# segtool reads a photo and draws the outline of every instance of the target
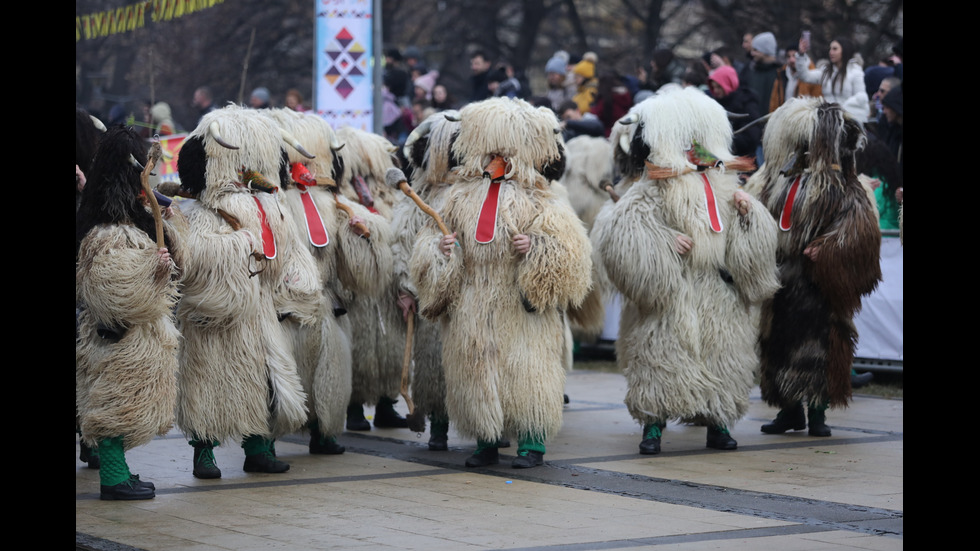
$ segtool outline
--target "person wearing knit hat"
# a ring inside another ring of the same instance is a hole
[[[559,108],[564,102],[573,98],[575,90],[574,86],[567,85],[568,69],[568,62],[569,54],[563,50],[559,50],[547,62],[545,68],[546,78],[548,89],[545,95],[549,100],[551,108],[557,112]]]
[[[765,32],[754,36],[751,42],[753,51],[757,51],[766,56],[771,57],[775,57],[777,52],[776,39],[772,32]],[[754,54],[752,58],[757,58]]]
[[[755,157],[762,138],[762,125],[756,124],[746,126],[761,116],[759,101],[753,90],[740,85],[739,78],[734,68],[726,64],[709,73],[708,82],[711,94],[728,112],[743,115],[747,115],[732,120],[733,130],[746,129],[735,134],[732,146],[732,151],[734,155]]]
[[[427,101],[432,101],[432,91],[435,86],[439,76],[439,72],[436,70],[432,70],[416,78],[414,82],[415,90],[415,99],[424,99]]]
[[[771,97],[773,86],[779,75],[780,64],[776,58],[777,48],[775,36],[770,32],[764,32],[755,35],[751,42],[751,53],[752,61],[742,69],[739,75],[741,86],[752,89],[760,102],[760,108],[763,114],[769,113],[769,101]]]
[[[559,55],[559,53],[555,53],[548,61],[545,66],[545,73],[551,73],[560,74],[563,78],[567,71],[567,58]]]
[[[264,87],[258,87],[253,90],[250,97],[250,106],[255,109],[268,108],[270,100],[270,93],[268,89]]]
[[[598,56],[593,52],[586,52],[578,63],[573,66],[571,72],[575,79],[576,87],[576,92],[573,99],[578,105],[581,112],[589,112],[598,94],[598,81],[596,78],[596,65],[598,61]]]

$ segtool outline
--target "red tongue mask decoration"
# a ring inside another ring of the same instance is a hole
[[[267,215],[257,195],[254,199],[257,205],[259,213],[259,217],[262,229],[263,253],[267,259],[274,259],[277,253],[277,249],[274,235],[267,219]]]
[[[714,232],[719,233],[723,230],[723,226],[712,186],[704,170],[708,168],[714,168],[723,165],[721,161],[704,148],[696,141],[692,141],[692,145],[686,152],[687,160],[697,166],[704,185],[706,207],[708,214],[710,227]]]
[[[790,230],[792,225],[791,214],[796,195],[798,193],[802,175],[798,175],[794,180],[787,194],[786,200],[779,219],[779,230],[786,231]]]
[[[352,180],[352,185],[359,199],[359,201],[363,206],[367,207],[370,212],[377,214],[378,212],[374,207],[374,199],[369,186],[361,176],[354,176]]]
[[[309,238],[312,245],[316,247],[325,247],[329,242],[329,238],[321,216],[316,205],[308,191],[312,187],[316,185],[316,180],[306,166],[300,163],[293,163],[291,167],[291,175],[300,191]]]
[[[508,162],[501,156],[495,156],[484,170],[483,176],[490,179],[490,184],[479,215],[475,234],[475,238],[478,243],[488,243],[492,241],[495,235],[496,223],[500,186],[510,166]]]

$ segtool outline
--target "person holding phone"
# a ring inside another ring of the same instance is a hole
[[[843,37],[835,38],[830,44],[828,51],[828,62],[821,61],[814,69],[810,69],[810,59],[807,53],[810,49],[809,32],[804,32],[799,44],[799,52],[796,58],[796,69],[799,80],[808,83],[821,85],[822,95],[827,102],[840,104],[852,116],[862,124],[867,122],[870,111],[869,99],[865,90],[863,64],[861,57],[857,55],[851,42]]]

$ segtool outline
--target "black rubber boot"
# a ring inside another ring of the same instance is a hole
[[[79,459],[87,464],[88,468],[95,469],[100,469],[100,456],[97,448],[91,448],[83,442],[80,442],[80,450]]]
[[[100,500],[143,500],[155,498],[155,489],[146,486],[139,482],[138,478],[134,479],[132,477],[120,483],[110,486],[104,485],[100,485]]]
[[[396,411],[393,406],[396,401],[386,397],[382,397],[376,405],[374,420],[374,426],[378,428],[408,428],[408,421]]]
[[[475,453],[465,460],[465,467],[483,467],[491,465],[495,465],[499,463],[499,451],[495,444],[489,444],[485,442],[478,441],[478,446]]]
[[[268,473],[275,474],[287,472],[291,468],[289,464],[277,459],[274,453],[274,440],[263,438],[265,437],[254,435],[246,438],[242,443],[242,447],[246,454],[243,466],[243,471],[251,473]]]
[[[324,436],[315,425],[310,427],[311,435],[309,445],[309,453],[320,455],[336,455],[343,454],[347,449],[338,443],[335,437],[331,436]]]
[[[716,426],[709,426],[707,432],[706,447],[721,450],[733,450],[737,449],[737,444],[736,439],[732,438],[727,428],[721,425]]]
[[[851,381],[851,385],[854,389],[863,387],[870,383],[874,378],[873,373],[867,372],[859,374],[852,369],[850,377]]]
[[[788,408],[781,409],[777,415],[776,419],[770,423],[762,425],[761,432],[768,434],[782,434],[789,430],[802,430],[806,428],[806,419],[802,402],[796,404]]]
[[[831,436],[831,430],[826,424],[826,415],[825,417],[826,406],[809,406],[807,413],[809,423],[808,424],[809,428],[808,432],[809,436],[820,437],[827,437]]]
[[[662,432],[666,424],[658,422],[644,425],[643,439],[639,446],[640,453],[646,455],[652,455],[659,454],[661,450],[661,444]]]
[[[428,442],[428,449],[434,451],[444,451],[448,450],[448,434],[449,424],[448,419],[441,416],[430,415],[430,438]]]
[[[364,415],[362,404],[356,404],[352,403],[348,405],[346,426],[347,430],[358,431],[369,431],[371,428],[370,422],[368,422]]]
[[[213,451],[214,443],[205,442],[197,440],[191,440],[190,444],[194,447],[193,464],[193,476],[200,479],[216,479],[221,477],[221,470],[217,467]]]

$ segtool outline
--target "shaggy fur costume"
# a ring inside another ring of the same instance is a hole
[[[591,229],[595,218],[600,208],[610,199],[610,195],[602,186],[613,183],[613,145],[605,138],[579,136],[566,142],[566,153],[568,158],[565,171],[560,181],[567,189],[572,206],[585,225],[587,230]]]
[[[790,99],[769,120],[763,142],[766,162],[746,186],[760,191],[760,198],[776,220],[780,220],[793,182],[801,176],[789,219],[790,229],[779,231],[778,258],[782,288],[763,308],[761,341],[763,398],[773,406],[788,407],[799,401],[845,407],[851,395],[850,373],[857,336],[852,319],[861,306],[861,297],[872,292],[880,279],[880,235],[875,204],[857,178],[854,155],[864,145],[865,135],[861,125],[846,115],[839,105],[825,103],[819,98]],[[807,247],[820,247],[816,261],[803,253]]]
[[[418,196],[437,212],[442,212],[455,163],[451,150],[453,141],[460,128],[459,123],[445,119],[446,111],[429,116],[420,127],[428,129],[425,135],[409,146],[406,158],[413,171],[411,179],[413,188]],[[412,356],[413,367],[412,371],[411,392],[417,418],[424,418],[430,414],[443,419],[448,416],[446,405],[446,385],[442,362],[442,330],[440,324],[416,315]],[[395,262],[395,275],[399,291],[409,294],[417,303],[418,292],[412,279],[409,265],[418,231],[431,219],[412,201],[401,201],[395,207],[393,225],[397,239],[393,247]],[[458,116],[458,112],[452,111],[451,115]]]
[[[318,325],[304,326],[289,318],[283,322],[294,342],[294,351],[301,379],[308,396],[310,422],[316,422],[319,432],[326,436],[338,436],[343,430],[352,387],[352,328],[340,295],[349,292],[365,296],[377,296],[386,290],[380,284],[391,274],[389,244],[392,238],[388,222],[382,217],[340,195],[335,197],[335,175],[344,171],[339,155],[330,148],[336,134],[324,119],[314,114],[301,114],[288,109],[275,109],[267,112],[279,126],[291,133],[315,158],[309,160],[293,148],[287,147],[290,163],[304,164],[316,180],[317,185],[302,190],[292,183],[284,192],[285,201],[297,223],[298,238],[310,251],[316,261],[323,293],[322,309],[325,314]],[[324,246],[316,246],[311,242],[302,195],[307,194],[313,201],[328,235],[328,243]],[[350,218],[338,201],[349,207],[365,224],[370,232],[370,239],[361,238],[349,224]]]
[[[675,419],[700,419],[712,425],[730,426],[745,414],[758,358],[755,348],[758,332],[753,307],[772,295],[778,286],[775,261],[776,226],[762,204],[752,199],[747,215],[740,215],[734,203],[738,175],[721,167],[704,170],[716,196],[722,231],[713,231],[709,224],[705,185],[699,172],[661,179],[640,176],[617,202],[600,213],[591,232],[597,261],[603,263],[607,276],[624,297],[619,338],[616,343],[617,361],[629,384],[625,402],[632,416],[643,425]],[[731,162],[732,129],[721,106],[695,89],[668,90],[638,105],[629,145],[630,164],[622,170],[628,178],[642,174],[647,161],[659,167],[678,169],[693,168],[686,155],[694,140],[723,162]],[[693,240],[693,249],[682,255],[675,252],[675,239],[680,233]]]
[[[541,440],[561,429],[566,347],[564,310],[581,302],[591,286],[591,248],[582,225],[566,201],[561,200],[548,184],[565,159],[556,116],[546,108],[535,109],[522,100],[496,98],[470,104],[461,110],[461,127],[452,152],[460,162],[458,177],[449,189],[442,215],[449,229],[456,232],[460,244],[448,258],[438,249],[442,235],[432,221],[420,230],[411,261],[411,274],[418,290],[420,315],[441,321],[443,329],[443,364],[445,371],[449,417],[461,434],[491,443],[505,435]],[[495,155],[508,160],[509,168],[501,183],[494,238],[485,244],[475,241],[476,222],[491,182],[482,173]],[[530,251],[523,255],[515,253],[511,239],[519,233],[531,237]]]
[[[82,436],[87,445],[94,448],[102,440],[122,436],[125,449],[147,444],[154,436],[168,433],[173,423],[177,389],[177,351],[179,335],[171,311],[178,298],[177,280],[181,249],[175,245],[176,234],[165,224],[168,248],[174,261],[168,270],[160,270],[153,218],[140,201],[140,170],[129,163],[130,155],[145,162],[146,152],[141,139],[131,130],[116,126],[107,133],[91,167],[77,220],[76,305],[80,309],[78,335],[76,339],[76,405]]]
[[[319,274],[309,250],[298,243],[293,217],[276,194],[250,191],[240,185],[242,168],[257,172],[276,185],[289,176],[280,131],[266,115],[233,105],[207,114],[184,143],[177,163],[183,187],[199,199],[180,202],[190,227],[186,240],[186,260],[183,294],[177,313],[184,339],[180,352],[181,365],[177,423],[184,432],[204,441],[238,440],[251,435],[272,438],[297,431],[307,420],[306,400],[290,341],[279,319],[289,316],[305,326],[319,325],[322,303]],[[262,206],[277,248],[274,258],[264,258],[265,243],[258,204]],[[216,122],[223,140],[240,149],[229,149],[219,144],[210,129]],[[221,213],[232,216],[242,228],[237,230]],[[260,260],[251,256],[258,251]]]
[[[391,246],[392,237],[379,234],[373,251],[379,272],[375,280],[381,291],[368,294],[357,293],[354,288],[346,288],[344,297],[353,331],[353,377],[350,403],[374,405],[383,397],[395,399],[399,396],[405,339],[405,325],[397,305],[397,290],[394,282]],[[355,178],[361,177],[372,195],[374,210],[390,225],[395,203],[405,198],[401,191],[389,187],[385,180],[386,171],[395,165],[395,147],[383,137],[350,127],[345,127],[337,130],[338,137],[345,145],[339,152],[345,168],[338,181],[342,193],[353,201],[364,203],[356,193],[353,183]]]

